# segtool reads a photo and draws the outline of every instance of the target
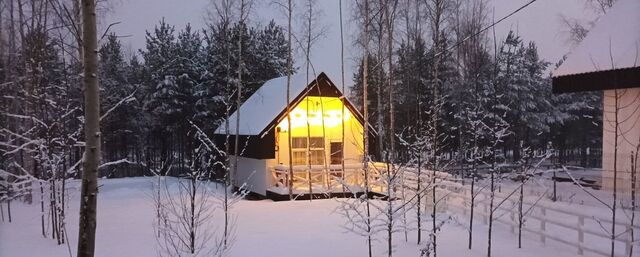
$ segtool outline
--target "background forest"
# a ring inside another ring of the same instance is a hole
[[[543,150],[549,147],[557,150],[557,161],[571,161],[582,166],[597,166],[600,145],[601,93],[587,93],[555,95],[551,93],[550,71],[563,60],[555,60],[556,65],[539,58],[535,42],[525,40],[512,31],[503,41],[493,43],[487,32],[478,34],[479,30],[490,23],[486,3],[480,1],[476,3],[452,3],[445,14],[447,27],[441,31],[439,49],[434,49],[428,31],[423,31],[419,14],[398,10],[397,27],[404,25],[404,37],[397,37],[392,47],[387,46],[383,15],[372,17],[372,45],[369,58],[369,104],[370,122],[379,131],[383,141],[392,135],[385,127],[390,121],[389,102],[386,98],[391,87],[394,91],[395,134],[415,128],[419,120],[428,120],[428,110],[432,104],[434,53],[444,50],[443,59],[438,64],[440,90],[443,94],[443,121],[438,125],[446,135],[444,151],[448,158],[461,158],[459,154],[469,148],[469,138],[473,136],[471,125],[476,108],[502,116],[510,125],[510,134],[501,145],[501,151],[508,161],[518,160],[524,146]],[[272,21],[265,25],[253,24],[242,26],[238,23],[229,24],[230,32],[225,35],[222,22],[212,22],[205,31],[195,30],[190,27],[176,28],[162,20],[146,34],[146,46],[132,54],[126,54],[118,36],[109,32],[100,38],[99,61],[101,84],[101,113],[112,111],[102,122],[103,144],[103,159],[107,162],[127,160],[101,171],[104,176],[115,177],[144,175],[146,167],[157,166],[160,160],[176,161],[180,166],[193,148],[193,132],[188,122],[192,121],[210,134],[224,119],[225,96],[234,96],[239,62],[236,54],[226,55],[226,51],[237,52],[237,38],[242,37],[242,98],[246,100],[265,80],[286,75],[287,48],[286,29]],[[46,123],[60,123],[55,127],[37,129],[49,137],[60,139],[55,150],[63,154],[67,166],[77,161],[81,152],[75,143],[81,135],[67,133],[78,130],[82,95],[79,86],[78,47],[71,42],[74,34],[54,27],[65,22],[55,18],[60,6],[48,5],[46,1],[20,2],[4,2],[2,30],[0,73],[3,115],[0,119],[5,130],[0,134],[5,142],[12,139],[11,132],[32,128],[11,115],[33,114]],[[355,104],[362,106],[362,66],[360,62],[349,93]],[[492,96],[499,99],[500,107],[486,109]],[[9,161],[7,155],[2,155],[3,161]],[[394,77],[388,82],[390,71]],[[391,66],[386,65],[391,55]],[[472,35],[472,40],[462,40]],[[409,8],[400,4],[399,9]],[[232,113],[236,106],[230,105]]]

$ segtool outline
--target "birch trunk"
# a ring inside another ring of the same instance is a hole
[[[376,127],[378,134],[378,142],[382,143],[377,145],[378,155],[381,159],[385,155],[383,146],[385,141],[384,121],[383,110],[384,110],[382,102],[383,94],[382,89],[381,80],[376,86],[376,115],[377,113],[376,122]],[[382,45],[384,34],[383,24],[383,20],[386,16],[386,12],[381,12],[378,23],[377,52],[377,56],[378,64],[376,65],[379,79],[382,79],[384,74],[383,61],[382,57],[383,55],[383,45]],[[383,4],[386,6],[386,3],[380,3]]]
[[[363,42],[364,46],[363,67],[363,115],[364,119],[363,130],[363,139],[364,143],[363,156],[364,184],[364,196],[366,203],[366,225],[367,233],[368,255],[370,257],[372,256],[371,213],[370,211],[369,192],[369,170],[368,166],[369,160],[369,125],[368,121],[369,117],[368,108],[368,66],[369,44],[369,0],[364,0],[364,21]]]
[[[437,239],[436,235],[437,231],[436,218],[437,207],[436,192],[437,188],[436,184],[436,180],[438,165],[438,119],[439,106],[438,75],[439,58],[438,54],[440,49],[440,24],[442,1],[436,0],[434,8],[435,8],[433,18],[434,47],[433,70],[433,78],[432,93],[433,97],[432,118],[431,123],[432,121],[432,163],[433,165],[432,182],[432,230],[431,234],[432,240],[433,256],[437,257]]]
[[[225,90],[225,97],[226,101],[225,110],[225,166],[224,189],[224,198],[223,202],[224,220],[223,249],[227,248],[229,233],[229,188],[233,186],[231,179],[232,178],[231,173],[230,146],[230,134],[229,127],[230,123],[229,118],[231,105],[229,100],[230,100],[232,96],[229,92],[230,84],[229,86],[231,68],[230,70],[231,56],[229,26],[230,21],[229,14],[229,2],[224,0],[222,13],[224,36],[224,42],[226,53],[226,74],[225,81],[227,85],[227,90]]]
[[[496,149],[497,145],[495,131],[493,135],[494,144],[491,149],[492,153],[492,162],[490,172],[490,190],[489,209],[488,226],[487,253],[487,257],[491,257],[492,241],[492,235],[493,217],[494,211],[493,209],[495,197],[495,173],[497,154]],[[495,25],[492,30],[493,34],[494,48],[494,63],[493,80],[494,93],[492,96],[492,108],[495,112],[497,105],[497,85],[496,79],[498,71],[497,62],[497,41],[495,29]],[[497,120],[493,125],[494,129],[498,127]],[[495,23],[495,16],[493,20]]]
[[[308,13],[307,22],[306,47],[305,55],[306,59],[306,85],[309,85],[309,80],[310,58],[311,36],[311,28],[312,8],[312,4],[308,1]],[[309,196],[309,200],[312,201],[313,197],[312,183],[311,162],[311,147],[310,142],[311,130],[310,125],[308,117],[306,120],[307,130],[307,166],[308,182]],[[307,97],[306,101],[306,114],[309,118],[309,100]]]
[[[234,160],[233,171],[230,175],[230,182],[232,189],[235,184],[235,179],[238,172],[238,162],[240,150],[239,147],[239,140],[240,134],[239,130],[240,126],[240,122],[241,110],[240,110],[242,98],[242,71],[244,67],[242,55],[242,35],[239,35],[237,44],[238,50],[238,64],[237,85],[236,92],[237,96],[236,101],[236,121],[234,147],[234,153],[235,157]],[[240,16],[239,20],[240,24],[240,31],[243,31],[245,24],[244,25],[245,5],[245,0],[242,0],[240,4]]]
[[[98,61],[95,0],[82,0],[83,36],[83,51],[84,53],[83,64],[85,119],[85,148],[83,168],[80,211],[77,257],[94,257],[97,207],[97,182],[98,168],[100,160],[101,141],[100,128],[100,115],[99,105],[100,101],[98,75]]]
[[[288,150],[289,177],[288,180],[288,191],[290,200],[293,200],[293,171],[292,148],[291,125],[291,105],[290,107],[291,97],[290,93],[292,62],[292,47],[291,49],[292,41],[292,5],[291,0],[288,0],[288,34],[287,57],[287,90],[286,94],[287,104],[287,137],[289,149]]]
[[[393,40],[395,11],[397,6],[398,1],[395,0],[392,7],[390,1],[385,4],[385,10],[387,37],[387,58],[388,78],[387,82],[388,86],[389,112],[389,155],[390,157],[388,161],[390,162],[391,168],[394,172],[400,172],[400,183],[401,189],[402,209],[405,241],[408,241],[407,220],[407,214],[405,198],[405,189],[404,170],[400,169],[395,169],[394,165],[396,156],[395,147],[395,114],[394,99],[393,70]]]
[[[346,101],[344,96],[341,97],[342,104],[341,111],[342,111],[341,116],[342,121],[341,123],[342,127],[341,134],[341,170],[342,188],[343,198],[345,195],[345,188],[344,184],[345,174],[345,164],[344,160],[345,140],[345,106]],[[344,39],[343,28],[342,5],[342,0],[339,0],[339,7],[340,29],[340,34],[341,56],[341,76],[342,90],[342,94],[345,94],[345,78],[344,55]]]

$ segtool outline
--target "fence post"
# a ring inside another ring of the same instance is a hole
[[[542,216],[542,217],[540,221],[540,228],[541,232],[540,237],[541,242],[544,244],[546,243],[546,210],[545,208],[541,206],[540,208]]]
[[[579,255],[583,255],[584,233],[583,229],[584,225],[584,218],[583,216],[579,216],[578,219],[578,229],[577,227],[578,233],[578,253]]]

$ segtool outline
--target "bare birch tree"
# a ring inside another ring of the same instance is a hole
[[[630,213],[631,211],[630,218],[630,226],[631,228],[629,232],[630,233],[629,238],[631,242],[635,242],[636,238],[635,235],[635,231],[633,227],[635,224],[637,205],[637,188],[638,178],[637,174],[640,167],[640,139],[639,137],[635,152],[630,153],[631,175],[631,201],[630,206],[631,204]],[[633,257],[634,246],[632,243],[629,250],[629,257]]]
[[[431,150],[432,179],[431,183],[435,186],[437,177],[436,173],[439,168],[439,146],[441,138],[438,128],[440,122],[440,114],[442,105],[442,101],[440,89],[441,85],[439,74],[441,55],[445,54],[443,43],[445,39],[442,38],[444,26],[445,13],[449,7],[449,0],[429,0],[426,5],[431,27],[433,44],[432,69],[432,84],[431,86],[433,102],[430,111],[431,118],[430,131],[432,143]],[[432,187],[432,211],[431,215],[432,221],[431,241],[433,257],[437,257],[437,242],[436,238],[437,228],[436,216],[437,208],[436,196],[437,186]]]
[[[290,90],[291,86],[292,66],[293,61],[292,58],[292,16],[293,6],[291,0],[288,0],[287,5],[287,17],[288,21],[287,38],[287,88],[286,92],[287,114],[287,131],[288,131],[287,135],[288,145],[290,146],[292,145],[291,124],[291,94]],[[290,200],[293,200],[293,154],[290,148],[288,151],[289,177],[288,191]]]
[[[366,237],[368,257],[372,257],[373,236],[376,231],[373,222],[376,218],[372,216],[370,193],[371,185],[369,147],[370,142],[369,136],[370,132],[369,128],[368,95],[368,69],[370,22],[370,4],[369,0],[356,1],[355,14],[362,28],[359,35],[358,41],[361,45],[363,49],[363,78],[362,83],[363,93],[363,115],[364,119],[363,126],[363,153],[362,160],[363,170],[362,185],[359,190],[357,186],[350,185],[341,180],[342,186],[352,194],[356,200],[350,201],[344,201],[339,205],[339,210],[347,220],[346,225],[346,229],[353,232]]]
[[[363,133],[363,160],[364,182],[364,193],[366,213],[366,222],[367,232],[371,233],[371,214],[369,198],[370,191],[369,178],[370,180],[369,171],[369,124],[368,122],[369,118],[368,107],[368,77],[367,73],[368,69],[369,43],[369,26],[370,22],[369,15],[369,0],[364,0],[364,10],[363,8],[364,16],[363,23],[364,27],[362,36],[363,40],[362,44],[364,49],[363,54],[363,109],[364,116]],[[368,257],[372,257],[372,234],[367,235]]]
[[[85,108],[85,148],[83,168],[79,226],[78,244],[77,257],[90,257],[94,256],[95,246],[95,237],[97,221],[97,200],[98,188],[97,183],[98,167],[100,160],[100,110],[99,106],[100,100],[97,64],[98,63],[96,17],[96,8],[94,0],[82,0],[83,34],[83,65]]]
[[[157,238],[160,256],[206,256],[213,255],[223,247],[222,242],[213,242],[214,232],[212,223],[216,207],[210,194],[215,194],[206,179],[208,179],[212,161],[202,146],[195,149],[184,177],[176,179],[175,183],[170,183],[166,177],[158,186],[158,194],[155,199],[159,221],[156,225]]]
[[[498,45],[495,30],[495,26],[493,26],[494,60],[494,65],[492,75],[492,89],[491,96],[489,101],[490,105],[490,115],[487,121],[482,124],[487,129],[489,137],[489,145],[486,150],[488,154],[490,162],[490,166],[489,171],[490,173],[489,190],[490,188],[489,203],[487,249],[487,256],[491,257],[493,225],[495,209],[494,205],[497,186],[496,175],[499,163],[498,150],[499,145],[503,143],[505,138],[510,134],[509,125],[503,118],[504,117],[499,108],[502,100],[498,94],[500,90],[497,80],[498,72]]]
[[[345,76],[344,53],[344,42],[343,19],[343,13],[342,11],[343,7],[342,0],[339,0],[339,11],[340,33],[340,56],[341,68],[341,90],[342,94],[346,94],[345,87]],[[345,110],[346,100],[343,95],[341,98],[342,107],[341,108],[341,120],[342,118],[341,127],[341,145],[340,154],[344,157],[345,149]],[[340,163],[342,172],[340,180],[344,181],[345,177],[344,170],[345,172],[345,163],[344,158],[342,158]],[[342,185],[342,193],[345,197],[345,187],[346,186]]]
[[[305,57],[305,70],[306,84],[310,84],[311,75],[315,73],[315,69],[312,70],[311,56],[312,48],[319,39],[324,36],[326,32],[326,28],[320,24],[320,19],[324,13],[316,6],[318,2],[310,0],[305,0],[303,7],[304,9],[301,13],[300,19],[302,24],[301,35],[303,36],[303,40],[297,40],[300,46],[301,50]],[[306,127],[307,129],[307,139],[306,137],[307,154],[306,158],[308,183],[309,197],[310,202],[313,198],[313,186],[311,170],[312,170],[312,164],[311,147],[321,147],[317,145],[311,145],[315,142],[311,142],[311,125],[307,119]],[[310,102],[308,98],[305,102],[306,113],[309,118]],[[323,141],[325,137],[324,132],[324,119],[321,119],[322,123]],[[326,170],[326,159],[324,153],[322,159]],[[324,150],[326,147],[324,141],[321,146]],[[323,111],[322,104],[320,100],[321,112]],[[318,86],[318,91],[321,96],[321,93]],[[318,78],[314,74],[313,77]]]

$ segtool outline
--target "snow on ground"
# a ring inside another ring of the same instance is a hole
[[[557,202],[563,205],[572,206],[585,206],[599,208],[605,207],[600,201],[611,204],[612,200],[612,192],[601,189],[595,189],[588,187],[580,187],[571,181],[571,177],[579,181],[582,179],[586,180],[595,181],[597,185],[601,185],[602,170],[598,169],[570,169],[570,175],[560,170],[556,171],[555,176],[570,181],[566,182],[556,181],[556,188]],[[554,182],[552,178],[555,174],[550,170],[542,170],[525,184],[527,191],[526,195],[533,196],[538,196],[546,194],[550,197],[553,192],[553,186]],[[504,179],[501,183],[501,190],[504,192],[509,192],[519,186],[519,182],[512,181],[509,179]],[[618,194],[618,199],[629,206],[630,198],[630,194]],[[585,193],[585,190],[590,193]]]
[[[581,187],[570,181],[569,175],[561,171],[555,172],[557,177],[567,178],[568,182],[556,182],[557,201],[551,201],[554,183],[552,170],[542,170],[524,184],[525,210],[530,210],[525,216],[525,227],[541,233],[541,219],[547,220],[545,234],[571,242],[577,243],[579,239],[578,226],[584,231],[584,246],[605,253],[610,252],[610,242],[609,237],[611,226],[610,222],[612,213],[608,206],[613,203],[612,192],[586,187]],[[520,182],[510,180],[508,176],[500,181],[496,195],[499,199],[510,198],[496,214],[500,221],[509,223],[517,224],[517,205]],[[618,194],[616,234],[620,240],[629,240],[629,225],[631,217],[631,200],[630,195]],[[595,169],[574,169],[569,172],[577,180],[598,181],[602,171]],[[482,187],[482,191],[478,197],[476,213],[482,212],[488,204],[488,185],[489,181],[485,179],[476,184],[476,190]],[[469,202],[457,197],[453,201],[448,203],[452,213],[460,214],[469,209]],[[616,255],[622,255],[626,250],[627,245],[621,241],[616,241]],[[465,183],[467,198],[469,193],[469,181]],[[635,224],[636,237],[639,230],[636,217]],[[638,254],[637,240],[634,249],[634,254]],[[636,211],[636,216],[640,215],[640,211]],[[532,235],[529,231],[523,235]],[[548,244],[555,241],[546,240]],[[541,212],[543,207],[547,212]],[[581,217],[583,224],[579,225]],[[534,204],[535,208],[528,209]]]
[[[230,256],[242,257],[247,256],[312,256],[366,256],[366,242],[364,238],[346,231],[342,226],[344,218],[334,211],[340,203],[335,199],[287,202],[273,202],[268,200],[254,201],[242,200],[233,208],[237,216],[237,238]],[[154,212],[150,195],[152,182],[152,178],[125,178],[121,179],[101,179],[98,206],[98,216],[96,257],[119,256],[157,256],[155,239],[153,229]],[[68,212],[68,234],[71,240],[69,245],[57,246],[54,240],[41,238],[39,204],[28,205],[14,202],[12,206],[14,221],[10,223],[0,223],[0,257],[69,256],[69,247],[75,256],[77,237],[78,207],[79,202],[77,191],[72,195]],[[454,219],[445,225],[438,237],[438,256],[486,256],[486,226],[478,222],[474,229],[474,246],[472,250],[467,250],[467,230],[462,226],[456,225],[458,220]],[[575,250],[559,245],[549,244],[543,245],[535,240],[526,240],[522,249],[517,249],[517,238],[501,225],[495,225],[493,256],[560,256],[575,256]],[[415,242],[415,231],[410,231],[409,242],[405,242],[403,232],[394,234],[395,256],[419,256],[419,247]],[[381,234],[375,243],[374,256],[385,256],[386,240]],[[460,220],[463,225],[466,221]]]

